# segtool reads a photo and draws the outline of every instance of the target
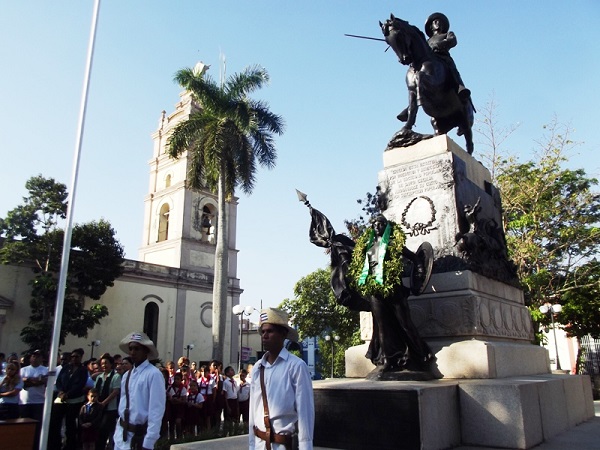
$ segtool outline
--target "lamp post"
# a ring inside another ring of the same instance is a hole
[[[90,359],[93,359],[94,352],[94,348],[99,346],[101,342],[100,340],[94,340],[89,344],[91,347],[91,352]]]
[[[233,306],[232,311],[236,316],[237,315],[239,319],[240,341],[239,351],[238,366],[238,373],[242,368],[242,357],[243,335],[243,315],[250,316],[257,309],[249,305],[245,306],[240,304]]]
[[[558,346],[557,341],[555,324],[554,319],[554,315],[560,313],[562,310],[562,305],[558,304],[553,304],[547,303],[539,307],[539,311],[550,316],[553,330],[555,346],[556,358],[556,366],[557,370],[562,370],[559,359]]]
[[[193,345],[195,344],[187,344],[185,348],[186,352],[186,357],[189,361],[189,356],[190,350],[193,350],[195,346]]]
[[[339,341],[340,337],[338,335],[334,335],[333,337],[329,335],[325,335],[324,338],[327,342],[331,341],[331,378],[334,378],[334,343],[335,341]]]

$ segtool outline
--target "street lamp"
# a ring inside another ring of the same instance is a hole
[[[238,371],[242,370],[242,352],[243,340],[242,342],[243,336],[243,315],[250,316],[254,311],[258,311],[254,307],[250,306],[245,306],[238,304],[233,306],[232,311],[235,315],[237,315],[240,323],[239,327],[240,333],[240,340],[238,366]]]
[[[554,320],[554,315],[560,313],[562,310],[562,305],[558,304],[553,304],[547,303],[539,307],[539,309],[542,314],[546,314],[550,316],[554,335],[555,346],[556,358],[556,366],[557,370],[562,370],[560,365],[556,332]]]
[[[331,378],[334,378],[334,341],[339,341],[340,337],[338,335],[334,335],[333,338],[329,335],[325,335],[324,338],[327,342],[331,341]]]
[[[195,346],[193,345],[195,344],[187,344],[185,348],[186,352],[186,357],[189,361],[189,354],[190,350],[193,350]]]
[[[93,359],[94,349],[94,348],[99,346],[101,342],[100,340],[94,340],[89,344],[91,347],[91,354],[90,359]]]

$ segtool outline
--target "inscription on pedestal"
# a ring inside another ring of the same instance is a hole
[[[402,197],[413,197],[428,193],[433,190],[444,189],[450,187],[454,184],[451,170],[449,170],[447,158],[431,158],[426,160],[421,160],[410,164],[395,166],[386,170],[386,176],[388,181],[394,192],[396,192]]]
[[[452,253],[457,230],[456,207],[454,189],[455,184],[452,157],[449,152],[424,159],[389,167],[380,173],[380,184],[388,195],[389,207],[385,215],[400,224],[407,235],[407,246],[412,249],[416,249],[424,239],[429,241],[436,250],[436,256]]]

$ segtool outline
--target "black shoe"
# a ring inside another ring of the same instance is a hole
[[[405,122],[408,120],[408,108],[406,108],[397,115],[397,119],[400,121]]]

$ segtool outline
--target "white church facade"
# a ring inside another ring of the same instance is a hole
[[[157,130],[153,134],[153,155],[149,162],[150,172],[148,193],[145,198],[143,237],[138,260],[125,260],[123,274],[99,301],[108,307],[109,315],[90,331],[87,338],[68,337],[62,349],[66,351],[79,347],[85,350],[84,359],[106,352],[119,353],[118,344],[124,335],[133,330],[143,330],[154,340],[162,361],[175,360],[184,354],[197,361],[209,361],[212,356],[212,299],[216,224],[219,219],[216,195],[208,191],[196,192],[186,189],[185,183],[189,165],[187,153],[177,160],[172,159],[165,153],[168,135],[178,123],[187,119],[196,107],[189,93],[183,92],[172,114],[162,113]],[[0,352],[23,352],[27,347],[20,339],[20,331],[28,323],[29,311],[31,269],[26,267],[0,266]],[[237,199],[233,198],[228,204],[229,250],[229,269],[227,311],[239,302],[242,291],[237,274],[236,223]],[[224,364],[235,365],[238,355],[239,326],[237,317],[232,313],[227,316],[226,335],[224,339]],[[96,301],[88,300],[86,308]],[[92,341],[100,344],[91,346]]]

